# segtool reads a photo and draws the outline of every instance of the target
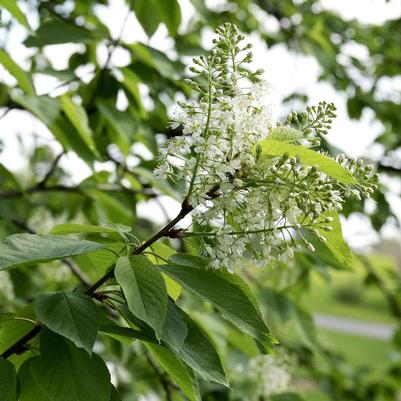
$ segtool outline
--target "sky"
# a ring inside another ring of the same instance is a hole
[[[303,92],[308,94],[311,104],[324,100],[335,103],[338,109],[338,116],[327,138],[329,142],[343,150],[351,157],[372,156],[380,156],[380,148],[370,146],[375,137],[382,132],[381,122],[374,121],[372,111],[365,110],[360,120],[349,120],[344,95],[335,91],[328,83],[317,81],[321,69],[314,57],[291,53],[281,44],[270,49],[255,35],[246,38],[254,44],[254,66],[265,70],[264,77],[271,85],[279,108],[281,99],[294,92]],[[61,151],[60,145],[54,144],[51,134],[43,124],[26,112],[14,110],[0,120],[0,138],[4,143],[4,149],[0,156],[0,162],[12,171],[17,172],[23,170],[26,165],[27,156],[33,144],[32,131],[37,134],[36,141],[51,143],[57,153]],[[382,23],[388,19],[401,16],[401,0],[321,0],[322,7],[335,11],[344,19],[357,19],[363,23]],[[149,40],[135,17],[131,13],[121,38],[128,42],[141,41],[161,50],[174,57],[174,51],[165,26],[161,25],[153,37]],[[117,37],[127,12],[127,7],[124,0],[110,0],[108,6],[98,5],[94,13],[109,27],[113,37]],[[351,240],[354,247],[376,242],[378,238],[369,227],[369,221],[360,216],[353,216],[348,223],[344,221],[346,236]],[[22,27],[16,25],[7,41],[7,48],[14,59],[22,66],[26,65],[26,58],[29,51],[21,44],[27,33]],[[66,68],[68,57],[79,45],[67,44],[47,46],[45,50],[47,54],[54,62],[54,67],[58,69]],[[74,181],[78,182],[90,174],[90,169],[71,152],[63,158],[60,164],[71,171]],[[38,94],[49,93],[56,95],[60,93],[56,88],[59,82],[54,78],[37,75],[34,81]],[[392,95],[395,87],[401,90],[401,79],[382,81],[381,86],[384,97]],[[183,26],[189,23],[194,11],[189,0],[179,0],[183,17]],[[368,56],[367,49],[362,46],[351,45],[344,51],[364,61]],[[111,61],[114,65],[121,66],[129,64],[129,55],[122,49],[115,52]],[[392,188],[388,198],[397,206],[401,216],[400,187],[389,182]],[[267,32],[277,30],[277,23],[274,18],[264,17],[264,25]],[[155,205],[150,204],[141,206],[141,213],[147,217],[153,216]],[[179,206],[175,201],[165,198],[164,203],[173,216]],[[14,79],[0,66],[0,79],[13,85]],[[37,27],[36,15],[27,11],[27,16],[32,27]],[[91,70],[80,70],[81,79],[87,80],[91,78]],[[208,4],[213,7],[225,5],[223,0],[208,0]],[[106,60],[106,48],[99,48],[98,55],[99,60]],[[205,32],[203,39],[206,44],[211,42],[213,32]],[[390,227],[385,230],[388,235],[394,235],[395,231]],[[118,106],[124,107],[124,98]],[[21,142],[26,152],[21,152]],[[107,168],[107,163],[97,167]]]

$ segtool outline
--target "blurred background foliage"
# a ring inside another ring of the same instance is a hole
[[[374,139],[380,155],[372,160],[383,177],[381,192],[376,194],[374,206],[351,202],[344,210],[345,217],[357,212],[364,213],[378,234],[387,223],[398,229],[397,211],[388,202],[388,186],[399,186],[401,177],[401,93],[395,90],[385,97],[380,90],[380,79],[399,79],[401,71],[401,18],[389,20],[380,25],[363,24],[355,20],[345,20],[322,6],[318,0],[258,0],[214,1],[190,0],[193,14],[186,23],[181,23],[185,2],[174,0],[127,0],[127,13],[117,35],[111,33],[94,10],[100,4],[107,4],[107,0],[41,0],[23,1],[1,0],[1,30],[0,63],[7,78],[0,85],[1,119],[11,118],[15,112],[25,111],[36,118],[30,129],[33,137],[25,169],[15,171],[12,166],[0,164],[0,237],[19,232],[48,232],[52,224],[70,221],[93,224],[118,223],[133,226],[137,237],[144,238],[170,213],[167,199],[180,200],[180,186],[173,182],[155,182],[152,172],[155,166],[158,144],[166,138],[182,134],[180,130],[168,128],[168,113],[176,100],[192,95],[184,83],[189,57],[204,53],[204,34],[225,22],[233,22],[245,33],[256,35],[270,48],[284,44],[291,52],[313,56],[321,67],[319,80],[327,82],[346,97],[349,117],[358,121],[367,108],[381,124],[381,134]],[[248,272],[245,276],[265,307],[265,316],[292,365],[291,391],[265,397],[257,392],[257,382],[242,383],[240,371],[256,353],[248,337],[237,334],[205,305],[194,302],[188,294],[182,294],[180,302],[208,331],[220,349],[232,381],[233,391],[221,386],[202,384],[202,400],[360,400],[392,401],[400,397],[401,369],[401,288],[399,243],[385,240],[378,247],[355,254],[353,269],[346,269],[324,253],[300,253],[291,266],[280,266],[269,272]],[[99,278],[109,266],[103,254],[96,262],[83,255],[63,264],[53,263],[52,267],[4,272],[0,276],[0,310],[5,311],[24,309],[40,291],[70,288]],[[159,367],[147,355],[138,341],[130,347],[105,336],[99,340],[99,350],[108,362],[124,400],[165,399],[185,399]],[[169,50],[164,52],[144,42],[122,40],[125,25],[134,14],[149,38],[164,24],[168,32]],[[25,65],[13,60],[9,41],[17,26],[24,28]],[[78,44],[66,53],[67,67],[59,70],[45,49],[56,44]],[[78,183],[73,178],[74,166],[61,162],[72,153],[85,163],[92,173]],[[350,44],[362,45],[368,52],[368,62],[352,56],[344,57],[344,47]],[[308,101],[308,93],[293,93],[284,100],[287,108],[302,108]],[[36,91],[38,77],[51,77],[55,83],[46,93]],[[136,212],[147,202],[157,219],[146,218]],[[36,139],[38,120],[41,131],[45,126],[53,139],[46,141]],[[343,317],[340,323],[324,324],[322,317]],[[265,29],[268,18],[278,27],[273,31]],[[7,142],[7,132],[1,129],[0,141]],[[127,62],[120,63],[116,55],[123,54]],[[324,143],[334,153],[339,152],[329,142]],[[0,348],[6,342],[0,330]],[[14,124],[19,125],[18,115],[14,114]],[[356,321],[357,329],[350,328]]]

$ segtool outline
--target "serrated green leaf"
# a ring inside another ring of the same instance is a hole
[[[17,401],[17,377],[14,365],[10,362],[4,359],[0,358],[0,401]]]
[[[152,327],[155,332],[157,338],[160,338],[166,316],[168,296],[164,280],[158,269],[144,256],[139,255],[130,257],[120,257],[116,263],[115,276],[123,291],[127,301],[130,311],[137,317]]]
[[[45,329],[42,329],[40,339],[41,356],[33,358],[29,366],[31,374],[36,384],[44,394],[48,397],[49,401],[109,401],[111,392],[110,375],[104,361],[97,355],[93,353],[91,357],[83,350],[75,347],[72,343],[60,336]]]
[[[0,49],[0,62],[3,66],[17,81],[20,88],[28,95],[35,96],[35,91],[32,80],[28,74],[15,62],[12,59],[3,49]]]
[[[6,269],[25,266],[29,266],[54,260],[91,252],[102,247],[100,243],[84,240],[77,240],[62,236],[29,234],[15,234],[4,239],[0,245],[0,271]]]
[[[208,301],[217,307],[224,316],[242,331],[250,335],[261,343],[265,348],[269,349],[275,341],[266,325],[260,312],[255,298],[247,284],[236,275],[230,273],[223,269],[217,270],[207,270],[201,267],[206,263],[204,259],[193,257],[186,255],[175,255],[172,259],[174,263],[160,266],[161,270],[177,281],[185,288]],[[198,264],[199,268],[193,265]]]
[[[145,345],[159,364],[184,393],[191,401],[200,401],[200,396],[197,380],[194,374],[180,359],[176,357],[174,353],[159,345],[147,343]]]
[[[83,348],[90,354],[95,342],[99,326],[99,312],[93,300],[88,296],[77,291],[72,293],[59,292],[40,294],[36,301],[36,312],[39,320],[51,330],[65,337],[74,342],[77,347]]]
[[[330,158],[324,155],[300,145],[293,145],[268,138],[258,144],[262,150],[261,155],[269,157],[280,156],[286,153],[291,157],[300,156],[301,163],[312,166],[316,165],[320,171],[337,180],[340,182],[347,184],[352,184],[356,182],[355,178],[351,175],[349,171]]]
[[[29,30],[31,29],[24,13],[22,12],[17,3],[16,0],[0,0],[0,6],[5,8],[19,23]]]

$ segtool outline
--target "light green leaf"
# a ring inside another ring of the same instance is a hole
[[[60,97],[61,105],[62,108],[68,118],[77,131],[83,141],[93,153],[97,157],[99,157],[94,140],[93,139],[93,134],[91,129],[89,126],[88,117],[85,110],[82,106],[77,104],[66,94]]]
[[[180,359],[176,357],[174,353],[163,347],[156,344],[146,343],[145,345],[159,364],[167,373],[171,378],[191,401],[199,401],[200,397],[198,385],[195,375]]]
[[[316,248],[319,253],[319,247],[323,246],[327,248],[335,259],[339,262],[342,267],[347,268],[352,267],[353,259],[352,252],[343,237],[342,232],[341,222],[339,216],[337,212],[331,212],[324,215],[324,217],[332,217],[334,220],[326,225],[333,228],[333,231],[326,231],[322,228],[318,228],[321,234],[326,238],[326,242],[322,243],[315,241],[314,243]]]
[[[84,348],[90,354],[95,342],[99,326],[99,312],[93,300],[88,296],[77,291],[72,293],[67,293],[60,291],[58,292],[40,294],[36,301],[36,312],[39,320],[51,330],[65,337],[74,342],[77,347]]]
[[[16,0],[0,0],[0,6],[5,8],[19,23],[29,30],[31,29],[29,25],[25,15],[21,10],[18,5]]]
[[[316,165],[320,171],[345,184],[352,184],[356,182],[355,178],[350,174],[348,170],[338,164],[337,162],[326,156],[300,145],[293,145],[268,138],[257,145],[261,145],[262,156],[281,156],[286,153],[291,157],[299,156],[302,164],[311,165],[311,166]]]
[[[166,263],[169,258],[177,252],[174,249],[165,244],[158,242],[156,242],[149,248],[153,254],[146,255],[152,263],[161,265]],[[163,272],[162,274],[165,281],[168,294],[175,302],[178,299],[181,293],[182,286],[173,280],[167,275]],[[161,257],[157,257],[157,255]]]
[[[275,341],[266,325],[260,312],[255,298],[247,284],[238,276],[230,273],[224,269],[216,270],[205,270],[205,260],[200,258],[192,257],[185,255],[175,255],[172,259],[173,263],[160,266],[161,270],[177,281],[185,288],[208,301],[217,307],[226,319],[230,321],[242,331],[250,335],[261,343],[265,348],[270,349],[272,345]]]
[[[60,235],[64,234],[81,233],[117,233],[122,232],[126,233],[131,231],[131,227],[121,225],[111,226],[105,225],[99,226],[82,224],[70,223],[66,223],[64,224],[60,224],[55,226],[51,229],[50,234]]]
[[[145,257],[140,255],[129,257],[120,257],[117,262],[115,270],[115,276],[118,282],[121,286],[127,301],[130,311],[137,317],[152,327],[155,332],[157,338],[160,339],[167,311],[167,305],[168,297],[165,282],[159,270]]]
[[[40,340],[41,348],[41,356],[33,358],[29,366],[31,374],[36,384],[44,394],[48,397],[49,401],[109,401],[111,392],[110,376],[107,368],[103,360],[97,354],[88,355],[85,351],[75,347],[72,343],[60,336],[45,329],[42,329]]]
[[[269,132],[268,138],[271,140],[275,140],[283,142],[291,142],[296,141],[304,137],[304,134],[300,131],[288,126],[277,126],[279,127],[272,128]]]
[[[47,126],[50,126],[59,114],[61,108],[59,100],[55,98],[51,98],[47,96],[30,96],[24,95],[15,91],[11,91],[11,96],[12,100],[19,104],[34,115],[40,120]]]
[[[35,90],[31,79],[29,75],[23,70],[21,68],[17,63],[13,61],[9,55],[2,49],[0,49],[0,62],[4,67],[17,81],[19,86],[26,94],[31,96],[35,95]]]
[[[4,359],[0,358],[0,401],[17,401],[17,377],[14,366],[12,363]]]
[[[60,259],[93,251],[102,247],[100,244],[91,241],[81,240],[77,240],[62,236],[48,235],[24,234],[15,234],[4,239],[0,245],[0,271],[2,270],[16,267],[29,266],[53,260]]]
[[[18,181],[12,172],[5,167],[1,162],[0,164],[0,187],[5,188],[10,188],[8,187],[16,188],[21,190],[21,187]]]

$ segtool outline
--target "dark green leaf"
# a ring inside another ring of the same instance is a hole
[[[36,381],[33,377],[31,371],[31,365],[34,361],[33,357],[24,362],[20,368],[18,372],[18,378],[20,390],[19,401],[51,401],[40,387]]]
[[[131,257],[123,257],[119,258],[116,265],[115,274],[117,280],[122,288],[130,310],[133,314],[153,328],[157,337],[160,338],[167,312],[167,303],[168,297],[165,282],[159,270],[144,256],[135,256]]]
[[[94,354],[90,357],[85,351],[75,347],[72,343],[60,336],[45,329],[42,329],[40,342],[41,344],[41,357],[34,357],[30,365],[30,372],[37,385],[48,398],[51,401],[109,401],[111,392],[110,376],[107,368],[104,362],[98,355]]]
[[[101,248],[100,244],[91,241],[81,240],[77,240],[62,236],[48,235],[22,234],[15,234],[4,239],[0,245],[0,271],[6,269],[17,267],[28,266],[53,260],[66,258],[70,256],[83,254]]]
[[[88,296],[77,291],[72,293],[67,293],[61,291],[57,292],[49,293],[39,295],[36,301],[36,309],[37,315],[40,321],[53,331],[73,341],[77,346],[86,349],[90,354],[96,339],[99,325],[99,312],[93,300]]]
[[[247,284],[236,275],[230,273],[223,269],[217,270],[207,270],[201,267],[206,263],[203,259],[199,258],[177,255],[172,258],[175,263],[160,266],[161,270],[177,281],[185,288],[197,295],[202,297],[217,307],[224,316],[242,331],[250,335],[256,339],[268,349],[275,342],[266,325],[260,312],[255,298]],[[198,264],[199,268],[193,265]]]
[[[67,43],[88,43],[94,40],[95,38],[94,34],[86,29],[70,23],[58,19],[56,20],[50,20],[40,25],[39,29],[35,32],[35,36],[31,36],[26,39],[24,43],[27,47],[42,47],[47,45]]]
[[[198,385],[196,378],[192,370],[187,367],[180,359],[176,357],[174,353],[159,345],[147,343],[146,346],[160,365],[191,401],[199,401],[200,397]]]
[[[17,377],[14,366],[12,363],[4,359],[0,358],[0,401],[17,401]]]

